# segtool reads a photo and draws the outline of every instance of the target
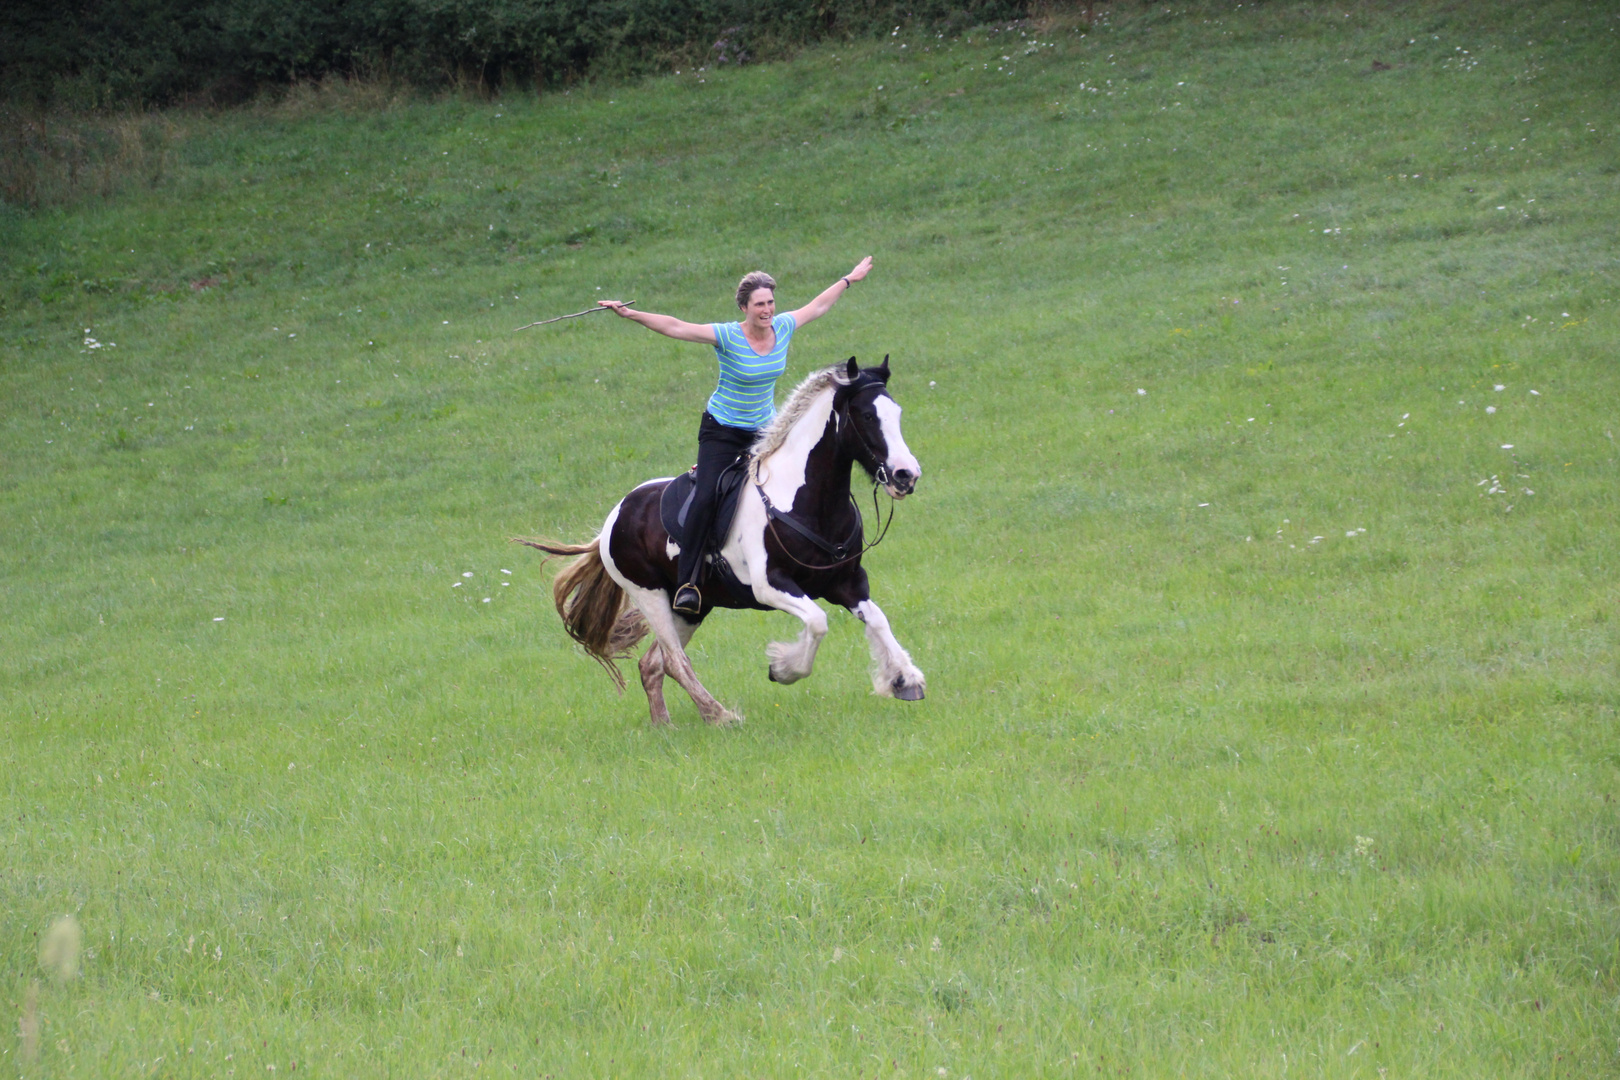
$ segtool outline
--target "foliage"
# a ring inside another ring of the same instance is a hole
[[[33,1038],[28,1076],[445,1076],[893,1076],[1590,1077],[1616,1073],[1620,874],[1616,297],[1620,170],[1611,8],[1570,2],[1362,7],[1159,5],[1060,35],[1029,27],[822,45],[796,59],[546,95],[363,102],[337,87],[217,116],[181,115],[156,184],[0,222],[0,956],[6,1029]],[[671,691],[676,731],[650,732],[635,689],[621,698],[557,627],[544,570],[507,536],[589,537],[623,491],[688,464],[713,355],[604,318],[510,331],[612,294],[691,319],[725,318],[738,276],[766,267],[796,307],[870,251],[875,273],[794,342],[792,369],[891,352],[907,436],[925,475],[869,564],[878,601],[930,680],[915,706],[870,697],[860,625],[838,612],[812,679],[770,685],[762,646],[794,624],[760,612],[715,618],[693,642],[699,674],[748,724],[713,732]],[[77,979],[48,978],[40,944],[67,913],[84,934]]]
[[[14,97],[81,108],[166,103],[201,95],[215,101],[240,101],[261,88],[336,75],[387,75],[414,85],[557,85],[594,73],[624,74],[657,70],[679,56],[699,65],[737,63],[830,36],[864,35],[893,26],[958,28],[1023,12],[1024,0],[891,0],[876,4],[855,0],[805,0],[764,6],[737,0],[164,0],[91,0],[77,5],[16,4],[0,9],[0,82]]]

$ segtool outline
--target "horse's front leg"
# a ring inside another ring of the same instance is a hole
[[[789,684],[810,675],[819,646],[828,629],[827,614],[812,600],[803,593],[792,579],[778,570],[770,569],[753,586],[754,596],[763,604],[792,614],[802,619],[803,627],[798,638],[792,643],[775,642],[768,645],[766,650],[769,663],[769,678],[774,682]]]
[[[850,605],[849,610],[863,622],[874,664],[872,678],[875,693],[881,696],[891,696],[908,701],[920,700],[925,697],[926,685],[925,677],[895,637],[886,616],[876,604],[868,598]]]

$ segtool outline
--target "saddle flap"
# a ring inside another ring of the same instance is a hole
[[[660,520],[667,534],[681,547],[686,547],[687,520],[696,492],[696,466],[667,483],[660,502]],[[716,551],[722,546],[734,515],[742,482],[746,475],[746,458],[744,454],[723,471],[717,485],[715,514],[711,528],[709,548]]]
[[[685,531],[684,526],[695,492],[695,467],[668,482],[661,497],[660,506],[661,523],[670,537],[680,543]]]

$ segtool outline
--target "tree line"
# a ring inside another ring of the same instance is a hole
[[[780,0],[766,5],[753,0],[61,0],[21,0],[0,6],[0,95],[13,102],[84,108],[159,106],[189,101],[229,104],[294,81],[330,77],[382,77],[429,89],[458,85],[490,88],[555,86],[597,76],[630,76],[685,64],[734,64],[769,57],[820,39],[869,35],[903,26],[954,29],[1027,15],[1033,0]]]

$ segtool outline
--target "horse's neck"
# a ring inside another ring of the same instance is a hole
[[[812,517],[848,503],[851,459],[841,453],[832,406],[834,391],[829,389],[794,423],[782,445],[761,461],[759,472],[767,493],[774,504],[784,508],[795,506]]]
[[[842,514],[847,508],[850,498],[850,479],[853,460],[840,446],[837,423],[829,416],[822,435],[810,454],[807,472],[805,497],[800,500],[804,510],[814,518],[834,513]]]

